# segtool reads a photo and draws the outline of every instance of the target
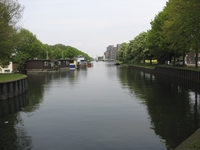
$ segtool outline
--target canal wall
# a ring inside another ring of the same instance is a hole
[[[25,93],[28,89],[27,77],[26,77],[19,79],[10,81],[2,82],[0,82],[0,100],[4,100],[10,98],[11,98],[20,94]]]
[[[9,99],[5,100],[1,100],[0,103],[0,119],[12,114],[16,113],[20,111],[29,104],[29,101],[28,92],[26,92],[24,93]]]
[[[129,64],[129,67],[138,69],[146,72],[155,73],[171,76],[176,77],[183,79],[187,79],[186,80],[195,82],[200,83],[200,72],[198,71],[188,70],[184,69],[174,68],[166,67],[156,66],[155,69],[144,68],[135,66],[130,66]]]

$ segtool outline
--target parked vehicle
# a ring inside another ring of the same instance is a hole
[[[177,66],[183,66],[183,60],[178,60],[176,63]],[[187,63],[185,61],[185,66],[187,66]]]

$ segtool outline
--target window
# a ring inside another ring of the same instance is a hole
[[[4,70],[5,73],[9,73],[11,71],[9,70]]]
[[[49,62],[48,61],[44,61],[44,66],[49,66]]]
[[[61,61],[58,61],[58,65],[61,65]]]
[[[69,65],[69,61],[66,61],[66,65]]]

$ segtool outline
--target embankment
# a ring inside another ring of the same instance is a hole
[[[3,82],[0,82],[0,100],[4,100],[10,98],[11,98],[20,94],[24,93],[28,90],[27,75],[26,77],[15,80]]]
[[[155,69],[144,68],[140,67],[134,66],[129,65],[129,67],[134,68],[147,72],[153,73],[157,73],[170,76],[177,77],[182,79],[186,79],[186,80],[195,82],[200,83],[200,72],[198,71],[188,70],[184,69],[174,68],[166,67],[156,66]]]

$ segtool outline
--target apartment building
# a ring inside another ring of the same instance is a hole
[[[106,52],[104,54],[106,59],[115,59],[116,58],[116,54],[119,49],[121,45],[122,44],[117,44],[117,45],[115,48],[114,45],[110,45],[106,48]]]

